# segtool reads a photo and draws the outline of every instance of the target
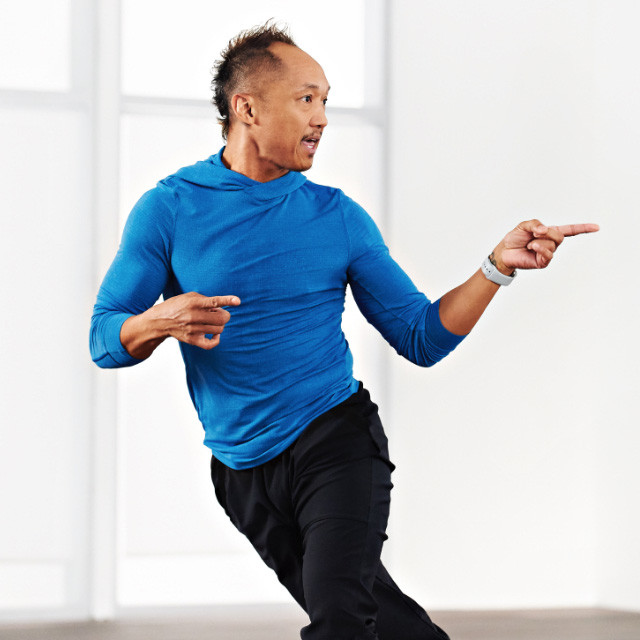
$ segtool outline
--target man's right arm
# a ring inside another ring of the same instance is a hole
[[[132,357],[141,360],[146,359],[167,337],[173,337],[182,342],[200,347],[207,350],[214,348],[219,343],[221,334],[230,317],[229,312],[219,307],[240,305],[238,296],[223,296],[207,297],[194,292],[174,296],[138,315],[131,316],[122,324],[120,335],[121,344]]]
[[[169,204],[173,203],[173,195],[166,186],[160,185],[142,196],[129,216],[117,254],[106,275],[100,288],[91,321],[90,346],[92,358],[99,367],[108,368],[131,366],[148,357],[168,336],[207,349],[215,347],[220,339],[220,334],[229,318],[229,313],[219,307],[239,305],[241,301],[235,296],[222,296],[208,297],[192,292],[174,296],[158,304],[154,304],[165,289],[171,275],[171,257],[174,223],[174,212]]]

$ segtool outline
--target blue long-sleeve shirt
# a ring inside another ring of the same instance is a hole
[[[234,294],[243,302],[232,310],[219,345],[210,351],[180,342],[189,391],[205,431],[205,443],[219,460],[235,469],[250,468],[277,456],[293,442],[311,420],[346,399],[359,386],[352,376],[352,357],[341,326],[347,283],[361,311],[399,354],[422,366],[430,366],[448,354],[463,338],[447,331],[440,322],[437,302],[431,304],[390,256],[376,225],[366,212],[339,190],[314,184],[296,171],[262,184],[224,167],[222,152],[170,175],[141,197],[129,216],[119,249],[99,291],[91,325],[90,346],[93,360],[101,367],[123,367],[139,363],[120,343],[120,330],[125,319],[150,308],[162,293],[165,299],[191,290],[207,296]]]

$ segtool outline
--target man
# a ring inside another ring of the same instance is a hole
[[[213,85],[226,145],[218,154],[169,176],[141,198],[130,215],[117,255],[101,287],[92,320],[91,343],[93,360],[103,367],[130,366],[146,358],[169,336],[179,340],[186,368],[189,391],[205,430],[205,442],[212,450],[211,472],[216,494],[235,526],[244,534],[311,618],[300,637],[307,640],[371,639],[394,640],[442,639],[448,637],[415,602],[401,592],[379,561],[389,512],[392,466],[376,406],[360,382],[353,380],[351,356],[340,325],[347,283],[364,315],[400,354],[422,366],[430,366],[451,352],[468,334],[501,285],[512,282],[516,268],[545,268],[564,237],[597,230],[597,225],[546,226],[535,220],[521,223],[503,239],[471,278],[432,304],[392,259],[372,219],[341,191],[312,184],[300,174],[311,167],[327,122],[325,108],[330,86],[319,64],[296,46],[286,33],[268,24],[232,39],[217,66]],[[165,301],[153,306],[161,292]]]

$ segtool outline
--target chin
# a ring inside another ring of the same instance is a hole
[[[297,163],[298,165],[296,169],[295,170],[299,172],[303,172],[307,171],[312,168],[313,164],[313,157],[311,158],[302,160]]]

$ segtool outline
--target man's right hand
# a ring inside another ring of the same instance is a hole
[[[240,300],[237,296],[229,295],[208,297],[194,292],[190,292],[167,299],[139,315],[128,318],[122,325],[120,336],[121,342],[131,356],[140,359],[145,359],[168,337],[173,337],[184,343],[190,344],[209,350],[218,345],[220,341],[220,335],[231,316],[223,307],[240,305]]]

